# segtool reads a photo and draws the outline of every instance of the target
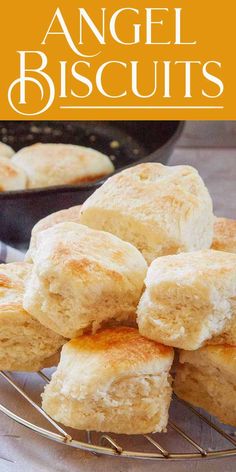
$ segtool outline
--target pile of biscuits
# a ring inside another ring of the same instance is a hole
[[[61,185],[76,185],[95,181],[114,172],[114,166],[109,157],[94,149],[81,146],[65,144],[46,144],[40,143],[28,146],[15,153],[12,148],[5,144],[0,142],[0,192],[7,191],[21,190],[47,187]]]
[[[62,424],[82,430],[91,430],[129,434],[135,434],[166,431],[172,389],[181,398],[208,411],[227,424],[236,425],[236,221],[214,217],[211,197],[197,171],[189,166],[168,167],[155,163],[146,163],[129,168],[111,177],[82,205],[50,215],[34,227],[29,249],[24,263],[4,265],[0,266],[0,368],[6,370],[36,370],[52,365],[58,365],[42,395],[42,408],[54,419]],[[170,373],[174,357],[174,347],[179,357],[174,382]],[[59,364],[58,358],[62,346]]]

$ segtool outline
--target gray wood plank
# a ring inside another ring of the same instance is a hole
[[[178,144],[179,147],[194,147],[198,148],[205,147],[228,148],[232,148],[236,147],[236,121],[189,121],[185,123],[185,128],[181,137]]]

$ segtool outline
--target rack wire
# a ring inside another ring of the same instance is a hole
[[[199,444],[192,435],[181,426],[174,421],[170,420],[167,429],[167,433],[138,436],[126,436],[126,448],[122,444],[122,435],[99,434],[91,432],[86,432],[86,440],[78,440],[73,434],[68,432],[51,418],[47,414],[16,381],[13,373],[10,374],[6,372],[0,371],[0,376],[20,395],[47,421],[49,427],[54,429],[54,432],[39,425],[27,420],[0,403],[0,411],[8,417],[27,428],[50,440],[97,455],[105,455],[126,458],[148,460],[165,460],[211,459],[224,458],[236,456],[236,437],[234,431],[228,432],[220,426],[212,421],[209,417],[178,398],[174,396],[174,402],[179,404],[195,418],[197,418],[205,427],[210,428],[211,432],[218,435],[227,445],[225,449],[221,448],[215,450],[206,445]],[[168,444],[168,434],[174,434],[178,443],[179,438],[183,443],[182,449],[176,452],[167,449],[166,444]],[[43,371],[36,374],[44,383],[48,383],[50,380]],[[127,448],[127,440],[131,446]],[[138,450],[132,445],[138,445]],[[41,385],[39,381],[39,390]],[[185,417],[185,411],[182,416]],[[192,449],[191,453],[188,448]]]

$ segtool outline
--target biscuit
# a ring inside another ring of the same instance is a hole
[[[103,330],[94,335],[84,335],[66,344],[63,348],[59,365],[50,382],[46,387],[42,396],[43,400],[42,404],[43,408],[51,417],[67,426],[83,430],[92,430],[128,434],[143,434],[165,430],[168,422],[168,413],[172,392],[169,372],[173,359],[173,350],[148,340],[139,335],[138,330],[121,326],[120,328]]]
[[[27,283],[24,304],[25,309],[40,322],[63,336],[70,338],[79,336],[85,331],[95,331],[103,324],[112,320],[121,321],[133,319],[143,288],[147,267],[145,260],[139,251],[131,245],[108,233],[97,231],[75,223],[60,223],[38,234],[36,248],[31,253],[33,264],[32,274]]]
[[[186,253],[158,258],[151,264],[146,277],[146,289],[140,301],[137,311],[138,315],[137,320],[141,334],[160,343],[187,350],[194,350],[200,348],[205,343],[216,336],[227,334],[229,323],[236,319],[235,301],[236,293],[236,255],[224,252],[209,250],[204,250],[191,253]]]
[[[236,220],[225,218],[216,218],[214,225],[214,236],[213,238],[212,249],[229,252],[236,253]]]
[[[211,246],[213,234],[213,219],[212,202],[208,192],[196,169],[189,166],[180,166],[170,167],[155,163],[145,163],[127,169],[111,177],[98,189],[88,199],[82,206],[81,215],[81,223],[96,229],[107,231],[132,244],[140,250],[149,264],[158,256],[190,251],[207,248]]]
[[[235,375],[236,369],[236,347],[227,345],[217,346],[209,346],[191,352],[181,351],[180,358],[180,363],[177,369],[177,373],[174,385],[174,391],[180,398],[195,406],[203,408],[210,414],[215,416],[223,423],[236,426],[236,379]]]
[[[15,151],[8,145],[2,142],[0,142],[0,157],[2,157],[11,158],[15,153]]]
[[[21,149],[13,158],[13,162],[27,174],[29,188],[35,188],[62,185],[75,185],[88,182],[91,182],[110,174],[114,171],[114,166],[108,157],[93,149],[80,146],[64,144],[40,144],[40,143]]]
[[[42,219],[34,226],[32,230],[29,250],[26,255],[26,261],[31,261],[31,257],[30,255],[32,250],[34,250],[36,244],[37,234],[44,230],[48,229],[56,224],[64,222],[71,222],[80,223],[80,215],[81,205],[78,205],[65,210],[63,210],[53,213]]]
[[[23,308],[22,303],[25,280],[29,276],[31,269],[31,265],[24,263],[13,263],[9,264],[0,264],[0,370],[19,371],[37,371],[42,368],[51,366],[58,362],[58,350],[67,341],[43,326],[36,320],[31,317]]]
[[[212,248],[216,250],[234,253],[236,254],[236,220],[221,217],[219,218],[215,218],[214,230],[214,234]],[[236,345],[236,319],[232,318],[226,325],[225,332],[221,335],[216,337],[211,340],[211,345],[212,343],[219,344],[225,344]],[[236,305],[235,307],[235,313],[236,311]]]
[[[19,168],[10,160],[6,157],[0,157],[0,192],[6,191],[21,190],[26,188],[27,182],[26,176],[24,172]]]

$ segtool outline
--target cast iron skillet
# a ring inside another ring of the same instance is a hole
[[[25,146],[38,142],[56,142],[76,144],[94,148],[110,156],[117,171],[129,166],[142,162],[151,161],[166,163],[174,148],[176,142],[180,135],[183,128],[183,122],[177,121],[114,121],[110,122],[102,121],[84,121],[74,122],[53,121],[43,122],[21,121],[7,122],[0,122],[0,140],[12,146],[16,151]],[[0,193],[0,240],[12,245],[17,246],[29,241],[32,228],[37,221],[51,213],[83,202],[103,183],[105,179],[88,184],[50,187],[49,188],[7,192]]]

